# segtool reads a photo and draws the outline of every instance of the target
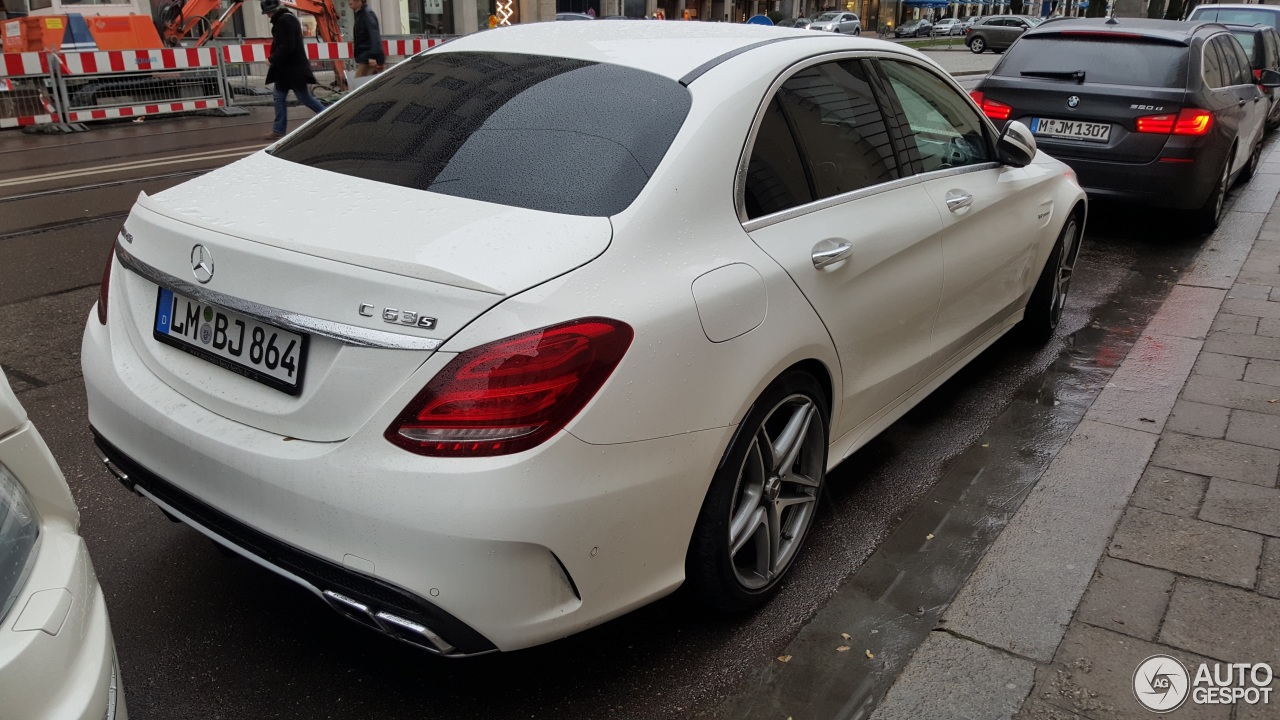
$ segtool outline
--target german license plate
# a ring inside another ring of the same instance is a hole
[[[308,336],[287,331],[222,308],[193,300],[164,288],[159,288],[153,336],[158,340],[226,369],[292,395],[299,395],[305,365]]]
[[[1056,119],[1034,118],[1031,129],[1034,134],[1060,138],[1067,138],[1098,142],[1108,142],[1111,124]]]

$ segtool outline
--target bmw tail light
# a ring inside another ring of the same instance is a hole
[[[1198,136],[1207,134],[1212,127],[1213,115],[1211,111],[1195,108],[1183,108],[1177,115],[1167,114],[1140,117],[1136,121],[1136,128],[1139,133],[1148,133]]]
[[[106,325],[108,317],[107,313],[108,309],[109,285],[112,266],[114,261],[116,246],[114,241],[111,246],[100,284],[100,292],[96,308],[97,312],[97,316],[101,325]]]
[[[975,102],[990,119],[1002,121],[1007,120],[1011,117],[1013,108],[1009,105],[986,98],[984,94],[980,91],[971,91],[970,95]]]
[[[630,346],[634,333],[628,324],[605,318],[584,318],[499,340],[457,355],[432,379],[385,432],[387,441],[420,455],[452,457],[497,456],[523,451],[542,443],[564,427],[602,387]]]

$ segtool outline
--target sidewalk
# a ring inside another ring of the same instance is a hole
[[[1251,184],[1237,187],[1227,219],[1174,290],[1064,447],[872,715],[875,720],[996,719],[1041,720],[1154,718],[1154,712],[1138,702],[1137,689],[1153,704],[1186,698],[1168,717],[1256,720],[1280,718],[1280,681],[1268,679],[1270,703],[1207,704],[1202,682],[1190,692],[1201,663],[1266,663],[1280,671],[1280,350],[1280,152],[1272,151]],[[1169,695],[1153,691],[1172,664],[1144,665],[1144,659],[1163,654],[1180,660],[1191,678],[1174,678]]]

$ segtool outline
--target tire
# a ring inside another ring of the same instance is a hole
[[[1078,213],[1073,212],[1063,227],[1029,299],[1019,329],[1024,339],[1036,344],[1043,344],[1053,337],[1058,327],[1069,290],[1071,279],[1078,256],[1082,232],[1081,221]]]
[[[719,610],[742,611],[759,607],[775,594],[782,579],[795,560],[812,525],[825,476],[829,430],[828,400],[820,384],[809,374],[793,370],[785,373],[769,385],[749,410],[714,475],[698,517],[686,559],[686,582],[702,603]]]
[[[969,42],[969,47],[972,52],[976,54],[981,54],[986,48],[986,44],[984,38],[980,37],[972,37]]]
[[[860,36],[861,32],[861,28],[855,28],[854,32],[853,33],[854,36]]]
[[[1261,137],[1255,145],[1251,154],[1247,165],[1241,172],[1239,176],[1239,182],[1243,183],[1248,182],[1255,176],[1257,168],[1261,161],[1262,143]]]
[[[1232,147],[1225,160],[1218,184],[1213,189],[1202,207],[1193,212],[1193,219],[1196,226],[1203,232],[1213,232],[1219,226],[1225,203],[1225,197],[1229,189],[1230,173],[1230,161],[1233,156],[1236,148]]]

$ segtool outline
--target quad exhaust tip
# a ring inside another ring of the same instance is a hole
[[[457,649],[428,628],[417,622],[384,611],[371,608],[365,604],[336,592],[325,590],[321,594],[336,611],[354,621],[400,640],[443,655],[453,654]]]

